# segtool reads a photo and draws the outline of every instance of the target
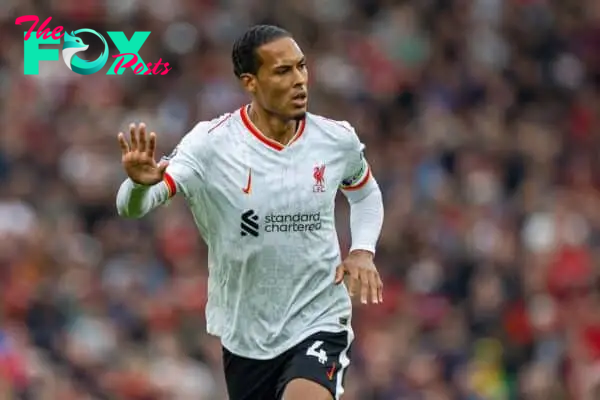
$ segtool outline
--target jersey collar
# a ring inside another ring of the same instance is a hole
[[[286,146],[264,135],[252,122],[249,117],[248,112],[249,104],[240,109],[240,113],[242,121],[245,126],[250,133],[264,144],[269,147],[277,151],[281,151],[288,147],[293,143],[299,139],[302,135],[304,131],[306,123],[306,118],[303,118],[298,125],[298,129],[293,137]]]

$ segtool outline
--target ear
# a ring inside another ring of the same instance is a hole
[[[254,75],[245,73],[240,76],[240,80],[243,86],[249,93],[254,94],[256,93],[257,87],[256,77]]]

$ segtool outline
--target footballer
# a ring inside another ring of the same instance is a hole
[[[224,371],[230,400],[339,400],[344,391],[344,375],[350,363],[350,351],[353,340],[351,297],[357,296],[361,302],[377,304],[383,301],[383,285],[373,260],[383,221],[382,195],[364,154],[364,146],[349,122],[334,120],[308,112],[307,69],[305,56],[289,32],[275,26],[261,25],[251,28],[234,43],[232,57],[234,73],[251,97],[249,104],[212,120],[199,122],[185,135],[169,157],[155,161],[156,133],[147,134],[145,124],[130,126],[129,141],[121,132],[118,137],[122,152],[122,164],[128,176],[119,189],[116,201],[119,214],[124,217],[140,218],[178,193],[185,198],[201,235],[208,248],[209,277],[206,316],[208,333],[218,336],[222,342]],[[351,248],[347,257],[342,261],[334,218],[335,197],[340,189],[350,203]]]

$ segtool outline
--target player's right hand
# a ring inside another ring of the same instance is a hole
[[[130,124],[130,143],[127,142],[123,133],[119,133],[118,138],[122,153],[122,164],[127,174],[132,181],[139,184],[151,186],[162,181],[169,162],[156,163],[155,159],[156,135],[153,131],[147,138],[145,124],[141,123],[137,128],[135,124]]]

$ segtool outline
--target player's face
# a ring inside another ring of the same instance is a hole
[[[261,46],[257,53],[261,61],[261,65],[256,76],[249,83],[248,88],[254,96],[256,101],[267,111],[284,119],[299,119],[305,116],[307,108],[307,69],[304,55],[295,41],[291,38],[283,38]]]

